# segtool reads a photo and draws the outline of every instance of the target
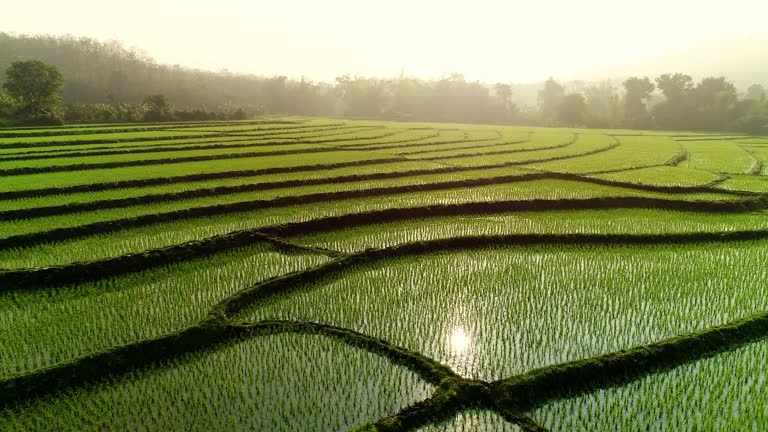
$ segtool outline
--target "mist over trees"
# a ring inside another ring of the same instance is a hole
[[[329,83],[290,79],[286,76],[266,77],[231,73],[227,71],[213,72],[159,64],[142,51],[127,48],[116,42],[100,42],[93,39],[68,36],[16,36],[0,33],[0,71],[5,71],[16,61],[38,60],[61,72],[60,97],[57,114],[67,121],[150,121],[232,119],[261,114],[348,117],[397,120],[613,128],[739,131],[768,134],[768,105],[765,88],[755,83],[742,94],[724,77],[709,77],[696,82],[690,75],[671,73],[655,77],[629,77],[619,87],[607,82],[582,85],[576,88],[550,77],[538,92],[538,104],[532,106],[516,101],[517,85],[509,83],[484,83],[466,80],[461,74],[453,73],[439,80],[426,80],[405,76],[388,79],[343,75]],[[6,94],[0,93],[0,118],[19,113],[18,95],[6,87]],[[0,84],[7,76],[0,73]]]

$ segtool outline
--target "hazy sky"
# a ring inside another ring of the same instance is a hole
[[[69,34],[121,40],[125,45],[142,48],[160,62],[216,70],[224,69],[268,75],[283,74],[293,77],[304,75],[317,80],[327,80],[344,73],[395,77],[403,66],[408,74],[433,79],[454,71],[463,72],[468,79],[490,81],[537,81],[553,74],[562,77],[615,64],[633,63],[705,41],[751,32],[764,32],[768,11],[767,0],[654,0],[506,1],[392,0],[377,2],[358,0],[220,0],[216,1],[140,0],[129,1],[91,0],[9,0],[1,12],[0,32]]]

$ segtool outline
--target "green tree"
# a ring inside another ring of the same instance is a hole
[[[551,124],[557,119],[559,112],[559,108],[565,94],[564,88],[551,77],[545,82],[543,89],[539,91],[538,96],[539,108],[540,114],[544,122]]]
[[[603,128],[618,128],[621,117],[621,108],[620,100],[613,85],[609,82],[604,82],[597,85],[594,85],[584,88],[584,93],[587,105],[587,115],[585,119],[585,123],[588,127]]]
[[[359,76],[352,77],[347,75],[336,78],[336,85],[340,100],[343,104],[344,115],[356,117],[377,117],[384,111],[388,111],[387,106],[391,105],[389,89],[391,82],[372,78],[366,78]]]
[[[448,122],[480,123],[486,121],[493,121],[495,98],[491,96],[488,87],[478,82],[468,82],[462,74],[452,73],[439,81],[435,82],[431,89],[431,93],[426,102],[426,115],[435,121]]]
[[[679,102],[689,95],[694,86],[692,77],[688,75],[680,73],[673,74],[663,74],[655,79],[656,86],[663,94],[667,100]]]
[[[656,78],[657,88],[662,92],[665,97],[664,101],[659,103],[653,109],[654,117],[659,127],[670,129],[687,129],[691,127],[691,115],[693,111],[693,104],[692,95],[694,88],[693,80],[691,76],[680,73],[673,74],[665,74]]]
[[[647,111],[646,102],[655,89],[655,85],[646,77],[641,78],[635,77],[631,77],[623,83],[626,91],[625,98],[625,121],[628,127],[637,129],[650,128],[652,125],[651,119]]]
[[[768,135],[768,102],[748,99],[739,103],[743,106],[742,111],[746,111],[741,114],[736,122],[736,128],[741,131],[751,134],[758,135]]]
[[[14,98],[9,95],[4,93],[0,93],[0,119],[5,118],[9,118],[13,117],[16,113],[19,107],[20,101],[16,98]]]
[[[60,104],[62,100],[60,93],[63,83],[63,77],[57,68],[37,60],[30,60],[26,61],[19,61],[11,63],[6,72],[6,81],[2,86],[12,98],[19,99],[19,108],[16,115],[23,118],[55,117],[54,111]]]
[[[165,96],[161,94],[154,94],[156,95],[147,96],[142,102],[145,107],[144,121],[168,121],[173,120],[173,107]]]
[[[503,123],[509,123],[513,118],[517,110],[516,106],[512,101],[512,89],[510,85],[505,83],[498,83],[493,86],[496,98],[499,100],[501,107],[501,114],[499,120]]]
[[[579,93],[573,93],[565,96],[564,97],[559,107],[558,116],[559,120],[572,126],[583,125],[587,110],[587,105],[583,95]]]
[[[509,84],[502,83],[498,83],[494,85],[495,93],[502,103],[505,109],[508,110],[510,109],[512,92],[511,87]]]
[[[723,77],[709,77],[703,79],[696,87],[693,92],[696,109],[695,116],[696,122],[694,125],[697,129],[708,130],[727,130],[733,127],[736,120],[736,105],[738,101],[737,93],[734,85]]]
[[[763,102],[766,97],[766,90],[762,85],[758,84],[752,84],[747,90],[745,97],[745,99]]]

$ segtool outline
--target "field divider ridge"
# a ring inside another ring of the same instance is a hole
[[[497,399],[502,405],[519,412],[528,411],[552,400],[578,396],[603,388],[622,386],[656,373],[664,372],[685,364],[739,348],[747,344],[765,339],[768,335],[768,311],[715,326],[655,342],[601,355],[537,369],[492,383]]]
[[[125,149],[116,149],[89,151],[76,151],[64,153],[52,153],[38,154],[42,152],[33,152],[33,154],[27,155],[0,156],[0,162],[35,160],[55,159],[62,158],[83,157],[142,154],[172,152],[179,152],[209,150],[234,149],[240,148],[301,145],[308,144],[321,144],[335,141],[318,140],[320,141],[301,140],[279,141],[253,142],[259,140],[258,136],[252,138],[235,141],[225,141],[220,144],[201,143],[203,144],[194,143],[171,147],[144,147],[133,149],[129,148]],[[337,147],[324,147],[330,149]],[[270,152],[262,152],[262,154],[267,154]]]
[[[85,171],[116,168],[162,165],[181,163],[234,159],[254,158],[284,155],[322,153],[329,153],[339,151],[355,151],[353,150],[344,150],[340,148],[326,147],[312,149],[282,150],[263,152],[249,152],[194,156],[170,158],[123,161],[66,165],[56,165],[41,167],[24,167],[5,169],[0,169],[0,176],[18,176],[23,175],[78,171]]]
[[[628,244],[633,245],[644,245],[744,241],[768,238],[768,230],[761,231],[736,231],[717,233],[658,234],[646,235],[618,234],[517,234],[493,236],[468,236],[404,243],[386,248],[370,249],[346,255],[307,270],[273,278],[268,281],[244,289],[222,301],[212,309],[212,314],[229,318],[258,301],[264,301],[277,294],[287,294],[300,290],[305,283],[332,280],[355,266],[407,256],[417,256],[439,251],[472,250],[503,246],[583,244],[604,245]]]
[[[673,140],[680,151],[678,154],[670,158],[662,164],[662,166],[666,165],[667,166],[671,166],[675,167],[678,166],[685,161],[689,159],[689,152],[686,146],[682,145],[682,143],[676,140]]]
[[[570,159],[597,154],[609,151],[619,146],[618,140],[614,140],[614,142],[605,147],[590,150],[582,153],[570,155],[557,155],[549,157],[537,159],[533,159],[521,161],[507,162],[503,164],[506,166],[522,166],[530,164]],[[439,162],[445,163],[453,159],[471,157],[487,156],[509,154],[513,154],[523,152],[533,152],[546,150],[548,149],[534,150],[520,150],[500,152],[484,153],[468,154],[456,156],[454,155],[446,157],[427,158],[421,159],[409,159],[412,160],[417,160]]]
[[[430,137],[423,137],[412,140],[415,142],[401,143],[385,143],[387,142],[373,144],[369,143],[365,144],[357,144],[345,146],[345,148],[363,151],[385,150],[412,147],[415,148],[426,146],[439,146],[463,143],[495,141],[492,139],[455,139],[439,141],[417,142],[427,139],[435,138],[437,136],[432,136]],[[383,144],[396,144],[394,145],[381,145]]]
[[[438,169],[416,170],[401,172],[345,176],[316,179],[290,180],[196,189],[179,192],[143,195],[134,197],[97,200],[88,202],[35,207],[0,211],[0,221],[7,220],[26,219],[108,209],[127,207],[137,205],[169,202],[186,199],[220,196],[237,193],[252,192],[294,187],[352,183],[364,181],[405,178],[421,175],[430,175],[444,173],[459,173],[472,169],[447,167]],[[577,174],[545,172],[541,172],[439,182],[365,189],[359,191],[370,191],[372,196],[380,193],[384,190],[402,190],[396,188],[411,187],[411,191],[472,187],[537,180],[566,180],[652,192],[675,193],[715,193],[740,197],[759,196],[759,193],[714,189],[706,186],[698,187],[654,186],[599,179]],[[325,192],[325,194],[344,194],[350,191]],[[296,195],[306,197],[311,201],[314,194]]]
[[[346,256],[345,253],[328,249],[301,245],[265,235],[255,230],[227,234],[170,246],[98,260],[32,269],[0,270],[0,293],[10,291],[32,290],[90,281],[143,271],[172,264],[177,264],[193,259],[198,259],[261,242],[270,243],[278,250],[284,253],[308,253],[324,255],[334,258]]]
[[[422,150],[410,152],[395,153],[408,157],[409,156],[420,154],[426,154],[438,152],[443,152],[449,150],[461,150],[474,149],[489,148],[509,145],[522,144],[528,142],[527,140],[517,140],[513,141],[496,142],[492,144],[484,144],[471,146],[455,147],[448,149],[441,148],[437,149]],[[423,146],[429,146],[427,143]],[[497,140],[489,140],[493,142]],[[484,142],[484,140],[480,142]]]
[[[566,143],[554,146],[532,149],[512,149],[488,152],[463,153],[449,156],[441,156],[422,158],[416,158],[412,160],[430,161],[447,159],[471,157],[482,156],[502,155],[506,154],[525,153],[556,149],[561,148],[565,148],[572,145],[576,142],[576,137]],[[529,163],[542,162],[545,160],[530,160],[523,163]],[[505,143],[503,144],[516,144],[526,142],[524,141],[517,142]],[[520,162],[513,162],[509,165],[520,165]],[[469,149],[482,147],[470,147]],[[568,156],[572,158],[576,156]],[[403,156],[408,156],[408,153]],[[604,151],[609,149],[602,150],[600,151]]]
[[[0,408],[4,408],[70,388],[101,382],[106,378],[122,376],[131,372],[143,370],[184,355],[211,349],[240,338],[290,333],[298,333],[331,337],[351,346],[385,357],[394,364],[403,366],[416,373],[427,382],[437,384],[448,378],[458,377],[450,368],[418,353],[392,344],[384,340],[347,329],[326,324],[301,321],[269,320],[252,323],[231,323],[209,317],[182,330],[154,338],[112,348],[59,364],[30,372],[8,377],[0,381]]]
[[[487,383],[481,381],[469,380],[461,378],[454,379],[449,378],[442,381],[434,393],[430,398],[413,404],[403,409],[397,413],[353,430],[356,432],[403,432],[414,431],[421,426],[447,420],[464,409],[493,409],[492,393]]]
[[[272,278],[233,294],[212,307],[207,317],[177,332],[109,349],[49,367],[12,376],[0,381],[0,407],[17,406],[31,400],[73,387],[91,384],[145,369],[189,353],[212,349],[242,337],[290,332],[322,334],[387,358],[395,363],[407,367],[438,387],[432,397],[405,408],[398,413],[360,428],[367,431],[401,431],[446,418],[465,408],[484,408],[496,410],[506,419],[516,419],[524,430],[544,430],[523,413],[550,400],[582,394],[600,388],[623,385],[648,375],[736,348],[768,337],[768,313],[763,313],[676,337],[607,354],[537,369],[494,382],[463,379],[446,366],[417,352],[398,347],[384,340],[348,329],[320,323],[269,320],[252,323],[232,322],[232,316],[257,302],[302,289],[303,284],[320,282],[340,274],[354,266],[405,254],[428,253],[453,248],[487,247],[512,238],[503,236],[490,243],[486,237],[461,238],[412,243],[381,249],[372,249],[338,258],[310,269]],[[554,243],[561,244],[565,238],[588,237],[604,241],[611,237],[646,243],[652,237],[678,243],[679,237],[702,238],[702,234],[669,236],[592,236],[574,235],[551,236]],[[716,236],[721,239],[733,239],[733,232]]]
[[[155,137],[139,137],[133,138],[111,139],[73,140],[23,143],[23,142],[0,144],[0,149],[8,149],[43,148],[51,147],[56,148],[63,149],[68,146],[83,145],[116,144],[121,144],[138,143],[152,141],[171,141],[178,140],[232,137],[247,137],[253,139],[257,139],[263,137],[286,135],[297,132],[284,129],[274,129],[268,133],[251,135],[231,133],[226,131],[213,131],[203,132],[199,135],[165,136]],[[315,129],[302,129],[298,132],[316,132],[351,129],[360,129],[360,126],[341,126],[337,128],[324,128],[315,126]],[[364,128],[366,130],[385,129],[377,127]],[[282,130],[287,132],[278,132]]]
[[[210,140],[190,142],[178,138],[178,142],[163,143],[162,146],[155,144],[142,144],[142,142],[153,142],[154,140],[148,138],[143,141],[137,141],[136,144],[118,145],[109,145],[98,147],[90,147],[86,149],[67,149],[71,146],[65,144],[58,146],[54,146],[49,150],[7,153],[2,160],[9,160],[8,157],[20,157],[41,155],[50,156],[51,158],[62,157],[70,157],[79,153],[83,153],[83,155],[95,155],[95,151],[110,150],[116,152],[111,154],[140,153],[144,150],[159,148],[174,149],[184,149],[188,146],[199,145],[221,142],[218,138],[232,138],[223,131],[224,136],[213,136]],[[283,135],[295,134],[299,133],[293,130],[279,129],[275,129],[274,132],[266,133],[262,135],[247,135],[248,139],[238,137],[230,142],[238,142],[258,140],[279,137]],[[351,126],[302,130],[298,132],[324,132],[329,131],[342,130],[357,127]],[[287,145],[294,143],[297,138],[288,137],[281,141],[274,142]],[[312,135],[309,137],[324,136],[326,135]],[[287,132],[275,132],[282,130]]]
[[[470,153],[447,156],[450,157],[466,157],[473,156],[501,154],[525,152],[548,150],[567,147],[574,144],[578,138],[578,134],[574,134],[568,141],[544,147],[527,149],[512,149],[506,152]],[[487,145],[473,146],[454,148],[456,150],[466,150],[482,148],[487,148],[506,145],[522,144],[525,143],[530,142],[530,137],[529,139],[517,140]],[[402,153],[405,157],[415,154],[423,154],[447,151],[444,149],[434,149],[432,150],[428,150],[416,152]],[[446,158],[444,155],[443,157],[429,158],[419,158],[419,160],[436,160]],[[485,142],[489,140],[481,140]]]
[[[344,328],[310,321],[268,320],[251,323],[234,323],[214,317],[209,317],[182,330],[154,338],[112,348],[31,372],[11,376],[0,381],[0,409],[15,406],[71,388],[89,385],[151,368],[188,354],[215,349],[222,345],[246,338],[291,333],[323,336],[332,338],[346,344],[386,358],[392,363],[407,368],[429,383],[437,385],[448,379],[458,379],[457,375],[448,367],[417,352],[391,344],[387,341]]]
[[[243,170],[142,179],[100,183],[94,183],[56,188],[45,188],[0,192],[0,200],[39,197],[72,193],[93,192],[117,189],[154,186],[189,182],[248,177],[265,174],[299,172],[357,166],[365,166],[409,161],[407,162],[419,161],[400,156],[392,158],[377,159],[331,164],[252,170]],[[297,185],[327,184],[334,179],[338,182],[358,181],[431,174],[453,173],[494,169],[523,165],[533,163],[532,161],[493,164],[480,166],[446,166],[441,168],[333,177],[322,179],[290,180],[283,182],[269,182],[277,187],[289,187]],[[562,179],[595,182],[601,181],[601,184],[666,192],[683,191],[704,191],[696,187],[639,185],[634,183],[594,179],[577,174],[552,172],[539,170],[537,171]]]
[[[72,124],[65,126],[58,126],[45,131],[37,131],[25,133],[17,133],[4,131],[0,132],[0,138],[18,138],[37,137],[60,136],[81,135],[109,133],[159,131],[191,129],[205,127],[226,126],[230,126],[234,123],[224,121],[210,122],[204,122],[151,123],[147,123],[139,127],[121,127],[116,123],[106,125],[98,124],[88,125]],[[307,121],[290,120],[280,120],[260,121],[238,121],[236,125],[249,126],[302,124]],[[14,127],[13,130],[28,130],[39,129],[38,126],[29,126],[25,127]],[[114,130],[109,126],[115,126]]]
[[[497,406],[496,411],[506,420],[511,423],[519,426],[522,432],[547,432],[549,431],[530,416],[526,414],[514,412]]]
[[[764,162],[756,155],[754,151],[744,146],[737,142],[730,141],[735,145],[750,156],[753,160],[753,163],[748,173],[746,174],[757,176],[761,174],[763,170],[764,166]]]
[[[350,255],[343,252],[305,246],[283,240],[283,238],[333,230],[337,227],[355,227],[413,219],[478,214],[493,214],[513,211],[576,210],[615,208],[649,208],[653,202],[660,208],[678,210],[691,210],[691,202],[641,198],[601,199],[477,202],[451,205],[398,208],[341,215],[238,231],[180,244],[105,259],[32,269],[0,270],[0,282],[7,290],[20,290],[100,279],[111,275],[131,273],[245,246],[257,241],[267,241],[294,249],[334,256]],[[647,244],[670,242],[739,241],[768,237],[767,230],[699,233],[639,235],[601,234],[512,234],[501,236],[468,236],[428,241],[424,244],[449,245],[453,243],[463,246],[501,244],[533,244],[559,242],[578,243],[608,243],[617,242]],[[768,197],[754,203],[724,202],[694,202],[694,210],[737,211],[768,207]],[[26,236],[27,241],[36,240],[40,243],[56,240],[52,238],[37,238]],[[31,244],[20,240],[16,247]]]
[[[680,136],[674,137],[675,141],[685,142],[692,141],[724,141],[749,138],[756,138],[753,136],[746,136],[748,135],[739,136],[727,135],[714,137],[710,136],[705,136],[701,137],[696,135],[687,135],[685,136]]]
[[[364,198],[416,192],[444,190],[489,184],[500,184],[518,181],[520,176],[509,176],[505,178],[496,178],[492,183],[484,183],[488,179],[478,179],[474,181],[461,181],[332,192],[324,192],[302,195],[281,197],[268,200],[256,200],[190,208],[160,213],[148,214],[113,220],[95,222],[76,226],[16,235],[0,239],[0,249],[15,248],[70,239],[98,234],[103,234],[129,228],[134,228],[161,222],[175,221],[233,213],[313,203],[338,201],[354,198]],[[701,201],[638,197],[614,197],[552,200],[538,199],[496,202],[496,206],[510,210],[527,211],[550,209],[568,210],[573,209],[610,208],[630,207],[637,208],[653,208],[677,210],[737,212],[764,209],[768,206],[768,195],[758,195],[730,201]],[[457,207],[451,205],[435,205],[427,207],[439,212],[441,209],[445,215],[451,214],[449,209]],[[477,212],[482,212],[484,207],[492,203],[472,203]],[[398,208],[384,211],[397,212]],[[349,216],[349,218],[362,217],[366,216]]]
[[[192,174],[170,177],[160,177],[132,180],[126,180],[111,182],[86,184],[56,188],[57,187],[0,192],[0,200],[9,200],[23,198],[30,198],[73,193],[94,192],[117,189],[148,187],[190,182],[198,182],[210,180],[228,179],[250,177],[267,174],[282,174],[298,172],[307,172],[331,169],[374,165],[403,162],[408,160],[400,157],[387,158],[335,163],[331,164],[310,165],[278,168],[269,168],[254,170],[242,170],[197,174]]]
[[[60,147],[68,145],[108,144],[113,143],[128,143],[146,141],[169,141],[183,139],[214,138],[227,136],[225,133],[212,131],[213,132],[196,135],[187,135],[165,136],[155,137],[149,138],[145,137],[133,138],[111,139],[91,139],[60,141],[55,141],[28,143],[14,143],[0,144],[0,149],[34,148],[55,147]]]
[[[207,150],[234,149],[238,148],[303,145],[317,145],[328,151],[363,151],[367,150],[349,146],[334,146],[330,144],[354,141],[375,139],[370,137],[340,138],[336,135],[331,139],[312,139],[316,136],[256,142],[267,138],[272,139],[273,135],[266,137],[243,135],[241,140],[233,141],[207,141],[203,143],[181,143],[172,147],[145,146],[119,147],[101,147],[93,151],[89,150],[75,151],[58,150],[46,152],[28,152],[21,154],[0,155],[0,162],[52,159],[82,157],[141,154],[171,152],[179,152]],[[284,151],[289,152],[303,153],[299,150],[278,150],[273,153],[267,152],[258,152],[258,154],[267,155],[294,154],[292,153],[280,153]],[[13,168],[20,170],[56,168],[63,166],[52,165],[45,167],[25,167]],[[397,143],[408,143],[422,138],[409,138],[390,142]],[[76,165],[62,165],[66,167],[96,164],[80,164]],[[238,153],[233,153],[231,157],[237,157]],[[325,135],[318,135],[315,137],[322,137]],[[234,135],[226,135],[227,138]]]

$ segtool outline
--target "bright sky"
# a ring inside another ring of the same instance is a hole
[[[226,68],[230,71],[328,80],[345,73],[395,77],[403,66],[407,74],[436,79],[455,70],[469,78],[487,81],[535,81],[551,75],[562,76],[615,64],[632,63],[700,42],[764,30],[768,9],[767,0],[577,0],[500,1],[392,0],[377,2],[361,0],[236,0],[199,1],[191,0],[8,0],[0,17],[0,31],[30,34],[41,33],[89,36],[103,40],[118,39],[128,46],[140,47],[160,62],[216,70]]]

